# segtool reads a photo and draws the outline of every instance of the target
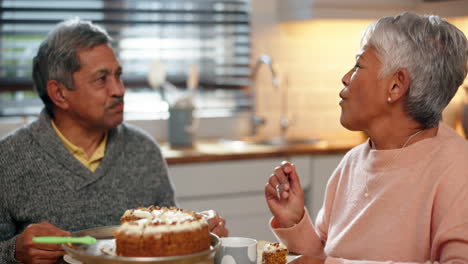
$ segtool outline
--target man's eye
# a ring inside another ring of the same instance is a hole
[[[360,68],[362,67],[360,65],[356,63],[354,67],[355,68],[359,69]]]
[[[106,76],[105,75],[100,77],[96,80],[99,81],[106,81]]]

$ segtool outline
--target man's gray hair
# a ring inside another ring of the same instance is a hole
[[[33,60],[33,77],[35,87],[46,108],[47,112],[53,117],[53,111],[54,105],[47,92],[47,82],[50,80],[55,80],[62,84],[69,90],[74,90],[73,73],[79,70],[81,66],[77,53],[82,50],[88,49],[103,44],[110,44],[111,39],[105,30],[95,25],[88,21],[83,21],[78,18],[74,18],[60,23],[50,32],[45,40],[40,45],[37,54]]]
[[[399,69],[406,69],[410,79],[409,91],[405,100],[405,110],[410,117],[422,124],[424,129],[437,126],[442,117],[442,112],[454,96],[459,86],[463,83],[468,69],[467,65],[468,51],[467,40],[463,32],[440,17],[432,15],[420,15],[413,13],[406,12],[393,17],[385,17],[368,26],[361,40],[361,49],[373,47],[382,63],[381,78],[394,73]]]

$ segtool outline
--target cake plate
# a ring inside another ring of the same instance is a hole
[[[193,254],[187,255],[164,257],[124,257],[115,255],[115,240],[112,233],[119,227],[117,226],[104,226],[75,232],[70,235],[73,236],[84,236],[88,235],[97,239],[96,243],[92,245],[74,244],[61,244],[64,249],[72,258],[87,264],[128,264],[141,263],[170,264],[213,264],[215,252],[220,246],[220,240],[215,234],[210,233],[211,244],[210,249]]]

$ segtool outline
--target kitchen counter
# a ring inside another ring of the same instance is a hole
[[[353,147],[363,142],[356,140],[335,140],[321,141],[311,144],[298,144],[277,146],[253,144],[226,144],[222,143],[218,140],[197,140],[193,147],[185,148],[171,148],[167,142],[160,142],[161,149],[168,164],[176,164],[193,163],[210,162],[249,159],[254,159],[303,155],[317,155],[345,153]]]

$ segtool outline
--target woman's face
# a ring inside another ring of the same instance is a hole
[[[382,66],[373,48],[366,48],[362,53],[357,55],[356,60],[356,65],[342,77],[342,82],[344,86],[339,95],[342,99],[339,103],[341,107],[341,113],[340,122],[347,129],[355,131],[367,131],[379,122],[388,110],[387,99],[389,94],[387,89],[391,81],[389,77],[379,78],[379,74]]]

